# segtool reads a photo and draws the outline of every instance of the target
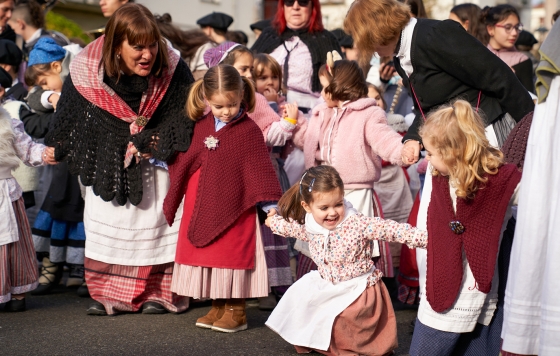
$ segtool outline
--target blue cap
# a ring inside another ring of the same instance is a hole
[[[32,66],[38,64],[44,64],[62,60],[66,54],[66,50],[56,43],[55,40],[49,37],[44,37],[39,39],[33,48],[30,53],[28,62],[28,66]]]

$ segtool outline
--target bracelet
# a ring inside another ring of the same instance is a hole
[[[296,125],[297,124],[297,120],[295,119],[290,118],[286,117],[285,116],[284,120],[293,125]]]

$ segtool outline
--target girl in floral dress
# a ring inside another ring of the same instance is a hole
[[[355,210],[349,202],[344,199],[344,187],[341,177],[333,167],[324,165],[308,169],[303,175],[299,183],[291,187],[278,202],[281,215],[276,215],[276,210],[272,209],[266,222],[275,234],[293,237],[308,242],[311,255],[319,270],[307,274],[290,287],[265,324],[295,346],[298,353],[306,353],[312,350],[329,355],[350,354],[384,355],[393,351],[397,346],[396,321],[389,295],[381,279],[381,272],[375,268],[372,258],[372,247],[374,240],[381,240],[405,243],[412,248],[426,247],[427,233],[407,225],[375,217],[367,217]]]

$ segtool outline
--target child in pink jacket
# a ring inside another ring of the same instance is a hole
[[[345,60],[328,63],[319,72],[320,81],[323,86],[322,95],[325,102],[315,107],[306,129],[304,143],[305,169],[319,165],[331,165],[339,172],[345,187],[345,198],[360,212],[366,216],[381,216],[380,204],[373,190],[374,182],[380,179],[382,159],[396,165],[401,165],[402,137],[388,126],[384,110],[378,106],[375,100],[368,97],[368,88],[362,71],[356,62]],[[394,277],[388,242],[381,242],[375,246],[374,256],[381,256],[378,262],[378,267],[386,277]]]

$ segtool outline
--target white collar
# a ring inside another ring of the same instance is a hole
[[[316,222],[311,213],[307,213],[305,217],[305,223],[306,231],[312,234],[321,234],[327,236],[329,233],[331,231],[323,227]],[[338,228],[342,224],[350,217],[357,214],[357,210],[353,208],[353,205],[348,201],[344,199],[345,210],[345,214],[344,219],[335,227]]]
[[[29,43],[33,42],[35,40],[39,39],[41,35],[41,29],[38,29],[37,31],[33,33],[33,35],[25,42]]]
[[[408,55],[410,57],[410,50],[415,26],[418,20],[412,16],[410,20],[401,33],[400,47],[398,53],[394,54],[397,58],[401,59]]]

